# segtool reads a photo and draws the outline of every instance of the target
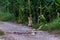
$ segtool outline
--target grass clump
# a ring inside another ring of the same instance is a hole
[[[14,19],[14,15],[12,13],[6,12],[0,12],[0,21],[6,21]]]
[[[48,23],[42,27],[42,30],[47,30],[51,31],[56,30],[60,30],[60,18],[58,19],[54,19],[52,22]]]
[[[2,36],[6,34],[4,32],[0,30],[0,36]]]
[[[59,34],[60,34],[60,30],[59,32],[56,33]]]
[[[33,24],[33,28],[36,29],[38,29],[40,25],[37,23],[35,24]]]

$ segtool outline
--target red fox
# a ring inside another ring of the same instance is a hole
[[[32,27],[32,18],[30,17],[28,17],[28,26],[31,27]]]

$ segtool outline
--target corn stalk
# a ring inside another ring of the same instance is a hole
[[[39,21],[44,20],[45,20],[45,18],[43,14],[43,9],[42,11],[43,7],[42,5],[44,4],[42,4],[43,0],[40,0],[40,8],[39,6],[40,10],[40,15],[38,19],[38,22],[40,24],[42,23],[40,22]]]
[[[28,0],[28,5],[29,17],[31,14],[31,2],[32,1]]]
[[[24,19],[23,21],[24,17],[23,19],[24,15],[24,0],[20,0],[21,4],[20,2],[19,8],[19,12],[18,19],[18,23],[23,23]]]

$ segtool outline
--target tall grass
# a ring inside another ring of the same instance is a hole
[[[48,23],[42,27],[42,30],[46,30],[51,31],[56,30],[60,30],[60,18],[58,19],[54,19],[52,22]]]
[[[15,18],[13,14],[8,12],[0,12],[0,21],[6,21],[11,20]]]

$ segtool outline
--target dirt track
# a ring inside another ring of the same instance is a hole
[[[11,36],[12,37],[16,40],[60,40],[60,37],[55,37],[55,35],[52,35],[47,32],[43,31],[37,31],[36,35],[33,36],[28,34],[23,34],[19,35],[15,34],[9,34],[6,36]],[[6,32],[24,32],[29,30],[33,30],[32,29],[21,24],[16,24],[8,22],[0,22],[0,29]]]

